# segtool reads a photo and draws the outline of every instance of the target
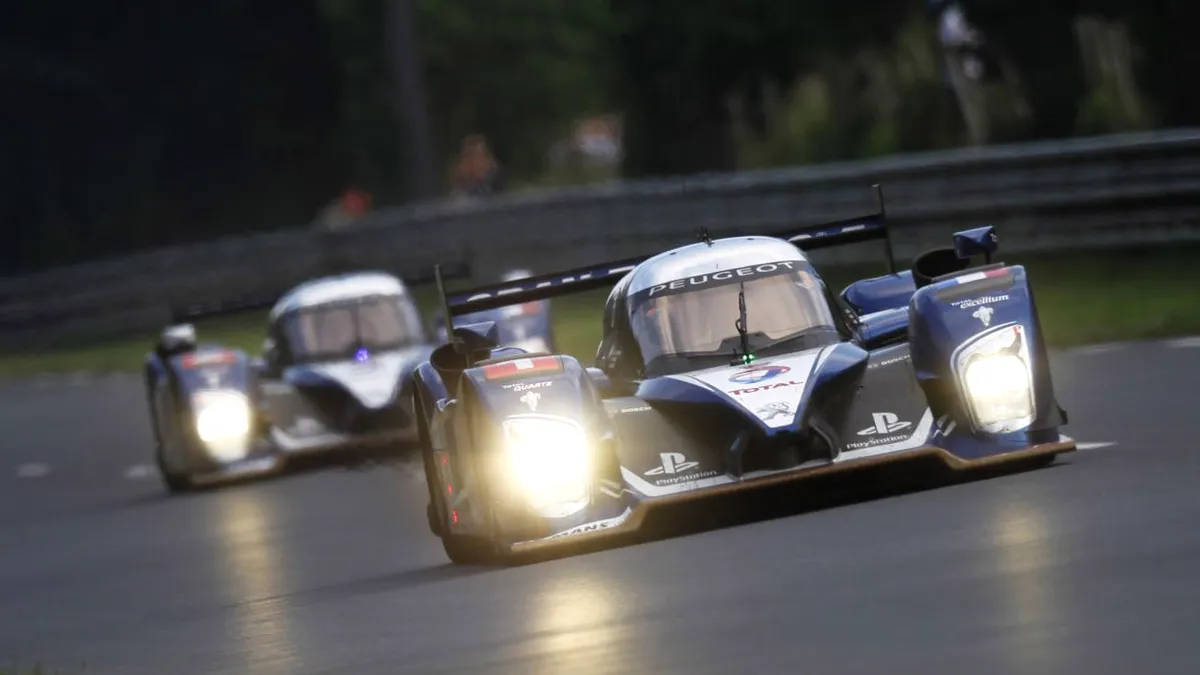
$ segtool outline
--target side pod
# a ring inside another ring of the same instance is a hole
[[[994,265],[960,271],[933,279],[915,292],[909,306],[911,355],[916,375],[936,416],[949,415],[958,424],[978,435],[999,435],[1022,432],[1036,436],[1053,434],[1066,420],[1055,398],[1045,344],[1034,297],[1023,266]]]

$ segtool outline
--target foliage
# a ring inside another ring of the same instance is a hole
[[[548,146],[568,131],[578,116],[607,110],[608,77],[605,71],[606,5],[604,0],[507,0],[498,3],[492,0],[415,0],[419,50],[437,155],[446,165],[453,161],[461,139],[471,133],[484,133],[506,169],[520,178],[541,172]],[[384,5],[382,0],[322,0],[321,9],[332,29],[345,84],[341,150],[351,158],[357,176],[383,194],[394,191],[399,168],[395,161],[402,151],[396,125],[396,108],[385,58]]]
[[[987,143],[1200,122],[1200,90],[1178,79],[1200,68],[1192,34],[1200,19],[1200,2],[1186,0],[958,0],[987,38],[986,51],[1001,75],[972,89],[967,106],[950,90],[928,0],[790,0],[236,0],[183,4],[141,0],[107,3],[58,0],[0,4],[0,97],[10,105],[0,106],[0,216],[8,226],[0,274],[256,229],[303,224],[347,185],[366,187],[381,205],[403,201],[414,133],[401,133],[418,96],[401,97],[389,58],[407,47],[390,32],[392,7],[412,5],[430,130],[427,138],[444,176],[465,134],[485,133],[512,186],[590,180],[597,176],[573,166],[546,171],[546,154],[583,115],[617,113],[625,130],[623,175],[631,177],[861,157],[967,143],[965,119]],[[1085,35],[1086,25],[1099,26],[1096,40]]]

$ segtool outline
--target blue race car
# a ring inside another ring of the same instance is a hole
[[[955,233],[953,247],[924,253],[908,271],[895,272],[883,213],[777,235],[708,239],[660,254],[463,292],[443,300],[450,316],[613,284],[605,309],[596,367],[585,367],[569,355],[531,355],[498,345],[493,324],[462,326],[416,370],[413,394],[429,494],[428,525],[456,564],[503,560],[522,552],[637,530],[648,513],[658,506],[885,464],[931,458],[954,470],[1004,464],[1022,468],[1040,465],[1076,448],[1073,440],[1059,433],[1067,417],[1056,401],[1034,299],[1024,267],[989,262],[998,244],[993,227]],[[892,274],[854,283],[835,296],[801,250],[885,238]]]
[[[428,359],[433,347],[406,282],[383,272],[358,272],[308,281],[277,297],[212,307],[191,307],[179,313],[181,319],[270,307],[262,356],[254,359],[239,349],[197,344],[195,329],[189,322],[169,326],[145,361],[144,375],[157,464],[169,491],[179,492],[237,477],[275,472],[294,456],[369,451],[397,452],[416,439],[408,389],[415,366]]]
[[[453,322],[455,326],[461,326],[489,322],[496,324],[497,338],[500,345],[519,348],[529,353],[553,352],[555,348],[550,302],[545,299],[503,306],[455,317]],[[511,270],[500,277],[503,284],[533,277],[528,270]],[[436,320],[437,337],[443,342],[447,340],[444,315],[439,315]]]

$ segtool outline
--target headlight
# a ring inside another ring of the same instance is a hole
[[[956,355],[954,364],[975,428],[986,433],[1007,433],[1021,430],[1031,425],[1035,412],[1035,407],[1027,341],[1021,325],[1010,325],[993,331],[962,347]]]
[[[507,419],[503,423],[506,446],[508,468],[515,483],[534,510],[547,517],[562,517],[580,511],[588,502],[591,471],[591,449],[583,428],[570,419],[544,416],[520,416]]]
[[[244,458],[248,452],[251,423],[251,409],[246,396],[236,392],[215,392],[209,391],[196,393],[193,397],[193,408],[195,412],[195,422],[197,434],[214,458],[220,461],[235,461]]]

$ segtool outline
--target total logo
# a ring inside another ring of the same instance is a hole
[[[912,422],[901,421],[896,414],[888,412],[882,413],[873,413],[873,425],[857,432],[858,435],[863,436],[885,435],[897,432],[912,426]]]
[[[789,367],[781,365],[775,365],[761,364],[763,365],[752,366],[738,372],[730,376],[729,381],[739,384],[754,384],[768,380],[790,371]]]
[[[542,381],[540,382],[523,382],[501,385],[504,389],[512,391],[525,391],[525,390],[542,388],[551,386],[554,382],[552,381]]]
[[[747,394],[775,389],[797,387],[805,385],[804,381],[788,380],[787,381],[768,384],[755,387],[750,387],[732,390],[728,393],[733,396],[741,396]]]

